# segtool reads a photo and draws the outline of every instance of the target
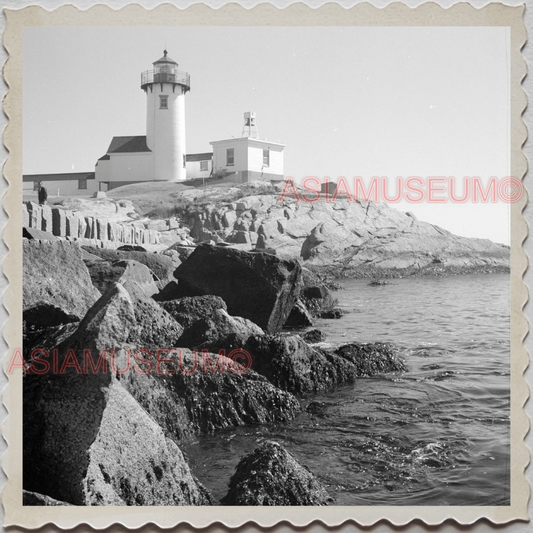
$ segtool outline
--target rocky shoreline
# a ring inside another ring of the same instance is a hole
[[[326,279],[338,280],[349,279],[395,279],[411,277],[431,277],[454,276],[483,274],[510,273],[510,265],[506,264],[468,265],[449,265],[431,264],[420,268],[414,267],[402,269],[392,268],[378,268],[361,266],[352,268],[341,266],[340,267],[331,265],[320,267],[309,266],[310,270]]]
[[[432,224],[417,220],[413,214],[399,211],[386,204],[337,198],[333,201],[302,201],[284,193],[283,184],[257,181],[237,186],[218,186],[213,182],[201,189],[181,184],[141,184],[122,187],[109,192],[109,198],[87,199],[65,199],[52,206],[38,206],[29,201],[23,204],[24,235],[30,239],[63,240],[94,248],[112,250],[123,247],[144,249],[170,258],[175,267],[190,254],[196,245],[206,242],[249,251],[269,252],[283,259],[297,260],[313,272],[336,278],[388,278],[414,276],[436,276],[481,273],[510,272],[510,247],[487,240],[460,237]]]
[[[198,247],[163,286],[161,276],[146,266],[152,253],[136,251],[122,253],[134,258],[95,258],[73,242],[24,240],[23,304],[25,373],[24,382],[24,498],[28,505],[208,505],[214,501],[194,476],[178,446],[194,436],[241,425],[291,421],[301,410],[299,396],[356,381],[358,376],[406,370],[389,345],[351,345],[329,352],[305,342],[301,336],[281,331],[297,302],[308,318],[336,304],[328,288],[296,262],[206,244]],[[254,451],[252,459],[265,467],[264,479],[275,479],[267,473],[277,469],[286,473],[287,483],[260,481],[256,470],[245,473],[251,459],[244,457],[223,503],[309,505],[329,503],[328,496],[318,480],[278,445],[272,444]],[[180,287],[188,295],[170,293]],[[137,260],[143,252],[147,256],[142,263]],[[221,273],[214,279],[212,269]]]
[[[254,182],[229,189],[212,188],[204,190],[201,197],[197,192],[184,190],[180,194],[181,203],[175,214],[190,228],[190,237],[196,242],[228,243],[250,250],[270,251],[281,258],[299,260],[307,268],[336,277],[399,277],[423,275],[454,275],[462,273],[508,272],[510,261],[510,247],[486,240],[460,237],[432,224],[417,220],[413,214],[399,211],[386,204],[367,201],[353,201],[340,197],[332,201],[302,201],[284,193],[283,185]]]
[[[122,220],[119,232],[113,219],[102,223],[95,218],[77,237],[63,237],[61,228],[74,227],[82,214],[51,215],[53,234],[36,223],[39,210],[32,207],[33,225],[23,231],[23,354],[25,359],[23,432],[24,444],[24,505],[218,505],[194,475],[179,447],[196,436],[238,426],[291,422],[301,411],[301,398],[345,384],[357,385],[357,378],[407,370],[392,345],[351,343],[324,349],[325,334],[312,328],[315,318],[340,318],[334,295],[335,278],[357,277],[378,279],[396,277],[509,271],[509,248],[486,241],[459,237],[390,208],[369,203],[300,204],[289,199],[279,202],[280,186],[257,183],[236,188],[204,190],[200,202],[197,190],[180,189],[180,203],[169,220],[144,223],[137,220],[131,231],[125,229],[131,221]],[[278,443],[266,442],[242,458],[220,505],[327,505],[333,502],[321,482]],[[110,199],[101,209],[109,215],[113,202],[122,202],[119,217],[132,217],[132,203]],[[130,243],[120,242],[120,235],[126,235]]]

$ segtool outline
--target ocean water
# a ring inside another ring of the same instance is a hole
[[[302,399],[304,411],[291,423],[231,429],[204,436],[183,447],[194,473],[218,500],[226,494],[228,482],[239,460],[264,440],[275,440],[283,445],[324,483],[338,505],[510,505],[510,280],[508,274],[392,279],[390,285],[371,287],[368,280],[343,281],[344,289],[335,294],[347,314],[338,320],[321,320],[315,325],[326,333],[328,343],[336,345],[352,341],[367,342],[382,341],[392,343],[398,347],[408,369],[405,373],[358,379],[356,383]]]

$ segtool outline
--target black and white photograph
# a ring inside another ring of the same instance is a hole
[[[513,210],[527,195],[513,160],[512,35],[508,25],[465,25],[45,25],[26,25],[22,33],[21,197],[22,221],[22,343],[6,364],[6,374],[22,374],[22,507],[117,506],[199,506],[358,507],[507,508],[512,504],[511,384],[513,352],[512,269]]]

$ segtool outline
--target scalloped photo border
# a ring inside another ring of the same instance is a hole
[[[464,2],[445,9],[434,3],[425,3],[414,9],[398,2],[379,9],[366,2],[347,9],[332,3],[315,9],[300,3],[281,9],[265,3],[248,10],[234,3],[215,10],[200,3],[183,10],[166,3],[148,11],[140,5],[129,5],[117,11],[101,4],[83,11],[71,5],[48,11],[36,5],[18,10],[5,9],[6,23],[3,42],[9,56],[3,71],[8,90],[2,106],[9,122],[4,132],[3,140],[9,154],[3,173],[9,185],[2,204],[10,219],[2,235],[9,251],[3,265],[9,284],[3,302],[10,316],[2,332],[10,349],[4,356],[4,372],[15,348],[22,346],[22,211],[20,207],[22,200],[22,37],[23,27],[34,26],[503,26],[510,28],[511,72],[511,175],[523,179],[527,169],[527,161],[522,149],[528,133],[522,116],[528,100],[520,83],[526,75],[526,64],[520,52],[527,39],[523,17],[525,6],[513,7],[494,3],[478,9]],[[150,523],[165,528],[186,523],[200,529],[216,522],[232,528],[251,522],[267,528],[286,520],[298,528],[317,521],[333,527],[349,520],[365,527],[384,519],[395,525],[405,525],[416,519],[433,526],[450,519],[462,524],[471,524],[482,518],[500,525],[515,520],[529,521],[527,507],[530,491],[524,472],[529,462],[529,453],[524,438],[529,429],[529,420],[523,408],[530,392],[523,375],[529,362],[523,342],[529,328],[522,310],[529,296],[523,278],[528,262],[522,246],[529,230],[522,214],[527,202],[525,195],[511,207],[511,501],[510,506],[352,506],[263,508],[259,507],[22,507],[22,372],[20,368],[11,375],[2,399],[9,414],[3,426],[3,434],[9,446],[1,464],[8,479],[1,496],[5,512],[4,526],[20,526],[33,529],[49,524],[67,529],[85,523],[98,530],[117,523],[133,529]]]

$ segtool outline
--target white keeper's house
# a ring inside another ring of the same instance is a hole
[[[179,71],[177,63],[169,57],[165,49],[163,57],[153,63],[153,69],[141,73],[141,89],[145,92],[147,101],[146,114],[146,135],[113,137],[104,155],[97,160],[94,172],[61,174],[23,175],[24,192],[36,191],[40,181],[47,187],[49,195],[72,196],[92,195],[95,191],[104,191],[134,183],[156,181],[184,182],[190,180],[227,177],[230,182],[242,183],[253,180],[284,180],[283,152],[285,145],[260,139],[257,130],[255,113],[247,111],[244,115],[245,123],[240,137],[210,142],[214,152],[188,154],[186,150],[185,97],[190,88],[190,77],[188,73]]]
[[[243,115],[245,120],[242,137],[210,142],[213,147],[213,168],[215,173],[226,175],[235,174],[236,182],[242,183],[254,180],[284,180],[284,169],[283,152],[285,145],[264,140],[258,138],[255,113],[249,111]]]

